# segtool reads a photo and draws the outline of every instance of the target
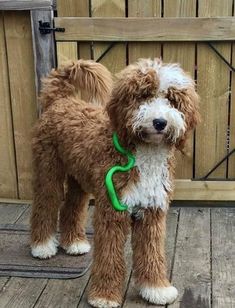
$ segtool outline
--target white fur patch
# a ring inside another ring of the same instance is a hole
[[[77,241],[67,247],[63,247],[65,250],[67,254],[75,255],[79,255],[87,253],[90,251],[91,247],[88,241],[84,240],[80,240],[82,241]]]
[[[160,59],[153,59],[155,60],[147,59],[141,59],[137,62],[142,72],[146,74],[149,69],[154,69],[157,73],[159,77],[160,81],[160,85],[159,90],[164,92],[168,90],[169,87],[174,87],[178,89],[181,89],[190,87],[194,87],[194,81],[189,75],[185,74],[184,70],[180,67],[180,65],[176,63],[165,64],[164,65]]]
[[[58,242],[54,235],[48,241],[42,244],[34,245],[31,246],[31,252],[32,256],[38,258],[43,259],[47,259],[55,255],[56,255],[57,252]]]
[[[88,302],[91,306],[99,308],[115,308],[120,306],[120,304],[116,302],[112,301],[102,298],[96,298],[94,299],[89,299]]]
[[[178,295],[178,292],[176,288],[172,286],[168,286],[170,287],[163,287],[159,288],[151,287],[143,287],[140,289],[140,293],[141,297],[150,302],[154,304],[159,304],[161,305],[170,304],[174,302]]]
[[[126,191],[124,193],[122,197],[122,202],[128,205],[128,210],[132,212],[133,207],[137,207],[148,208],[146,207],[161,208],[162,210],[166,210],[168,206],[168,196],[167,192],[172,191],[172,184],[169,177],[168,162],[169,154],[170,156],[169,149],[164,145],[159,145],[159,146],[148,144],[139,145],[136,150],[136,165],[139,171],[139,178],[138,182],[134,184]]]
[[[185,74],[183,70],[179,65],[180,64],[167,64],[160,67],[159,66],[158,73],[160,81],[160,85],[159,90],[162,91],[167,91],[169,87],[174,87],[178,89],[183,89],[194,86],[194,82],[191,77]]]

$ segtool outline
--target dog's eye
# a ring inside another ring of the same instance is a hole
[[[168,98],[169,101],[171,106],[175,108],[177,108],[179,104],[178,103],[176,100],[171,99],[171,100]]]
[[[166,97],[170,103],[172,107],[173,107],[177,108],[179,104],[175,96],[174,90],[173,92],[171,89],[168,89],[168,91],[166,95]]]

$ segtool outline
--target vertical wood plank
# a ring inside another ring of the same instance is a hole
[[[90,15],[89,0],[70,0],[66,1],[62,0],[57,0],[57,8],[58,16],[63,17],[86,17]],[[86,59],[90,59],[91,57],[91,51],[90,44],[88,43],[79,43],[78,50],[78,54],[80,58]],[[73,55],[73,46],[70,47],[72,48],[71,52]],[[68,56],[70,53],[69,51]]]
[[[235,296],[234,298],[235,290],[234,278],[235,276],[235,242],[234,238],[235,228],[235,209],[231,208],[232,209],[211,209],[212,227],[212,295],[212,302],[214,308],[226,307],[235,307]]]
[[[17,185],[17,179],[15,159],[14,144],[14,138],[12,122],[11,105],[9,87],[7,58],[5,41],[4,32],[4,27],[3,14],[0,13],[0,78],[0,140],[0,196],[10,198],[18,198]]]
[[[163,48],[163,56],[164,62],[174,62],[179,63],[185,71],[190,73],[190,74],[194,79],[195,61],[195,43],[164,43]],[[169,0],[164,0],[164,17],[196,17],[196,0],[177,0],[173,1]],[[178,152],[177,154],[176,177],[179,178],[185,178],[185,179],[193,177],[193,135],[192,133],[186,145],[186,151],[185,149],[187,155],[183,155]]]
[[[219,57],[205,44],[198,44],[198,58],[197,63],[198,71],[197,78],[198,90],[201,97],[201,106],[202,122],[196,131],[196,177],[201,177],[207,173],[214,165],[226,155],[227,149],[227,134],[228,112],[229,82],[229,71],[227,67]],[[232,16],[232,8],[233,0],[228,0],[222,1],[218,0],[199,0],[199,17]],[[230,62],[231,52],[231,43],[216,43],[214,45],[225,58]],[[214,178],[218,177],[222,178],[226,176],[226,163],[224,163],[210,176]]]
[[[77,43],[75,42],[57,42],[57,61],[58,65],[59,65],[64,62],[71,59],[72,60],[76,60],[78,57]]]
[[[173,285],[179,290],[179,296],[175,303],[170,306],[173,308],[203,307],[210,308],[211,306],[210,296],[211,292],[210,261],[210,209],[188,208],[181,208],[180,213],[178,232],[172,278]]]
[[[57,0],[57,8],[58,16],[63,17],[79,17],[77,16],[84,17],[89,16],[89,1],[85,0],[65,0],[67,1],[61,0]]]
[[[128,3],[128,16],[131,17],[161,17],[161,0],[156,0],[144,1],[144,2],[140,0],[129,0]],[[130,43],[128,44],[129,54],[129,63],[131,63],[135,61],[140,58],[149,58],[161,57],[161,45],[162,44],[158,43],[144,42],[146,43]]]
[[[32,195],[32,189],[31,185],[32,177],[31,133],[31,130],[36,118],[36,95],[34,73],[33,52],[31,26],[29,13],[24,11],[10,12],[5,13],[4,18],[7,48],[8,62],[11,98],[13,118],[13,122],[15,143],[18,179],[19,199],[31,199]]]
[[[230,120],[230,140],[229,149],[230,151],[234,149],[235,147],[235,72],[232,72],[231,89],[231,101]],[[228,177],[231,178],[235,178],[235,153],[231,155],[228,161]],[[232,64],[235,68],[235,43],[233,43],[232,48]],[[234,8],[233,16],[235,16],[235,5]]]
[[[125,17],[125,0],[91,0],[91,13],[92,17]],[[116,73],[125,67],[126,63],[126,48],[124,43],[119,43],[111,49],[104,57],[100,62],[106,66],[112,73]],[[95,60],[105,51],[109,44],[105,43],[94,43],[93,50]]]

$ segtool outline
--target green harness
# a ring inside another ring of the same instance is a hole
[[[118,172],[127,172],[133,168],[135,164],[135,158],[130,151],[124,149],[119,143],[117,133],[114,133],[112,138],[114,146],[117,151],[123,155],[127,157],[128,161],[124,166],[118,165],[116,165],[110,168],[105,177],[105,184],[111,203],[113,207],[116,211],[125,211],[129,208],[126,204],[122,204],[119,199],[117,195],[117,193],[113,183],[113,175]]]

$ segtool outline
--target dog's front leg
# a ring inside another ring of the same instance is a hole
[[[133,225],[132,237],[133,255],[133,265],[135,281],[139,290],[140,295],[145,299],[151,303],[165,305],[163,304],[171,303],[175,300],[178,294],[177,289],[171,286],[166,276],[166,264],[164,248],[165,233],[166,213],[159,209],[146,209],[143,218],[134,220]]]
[[[127,214],[114,211],[109,204],[105,207],[97,203],[95,212],[94,221],[95,236],[94,237],[94,256],[91,279],[91,284],[88,297],[88,301],[92,306],[105,308],[117,307],[121,304],[122,300],[123,287],[125,276],[124,246],[129,229],[129,222]]]

